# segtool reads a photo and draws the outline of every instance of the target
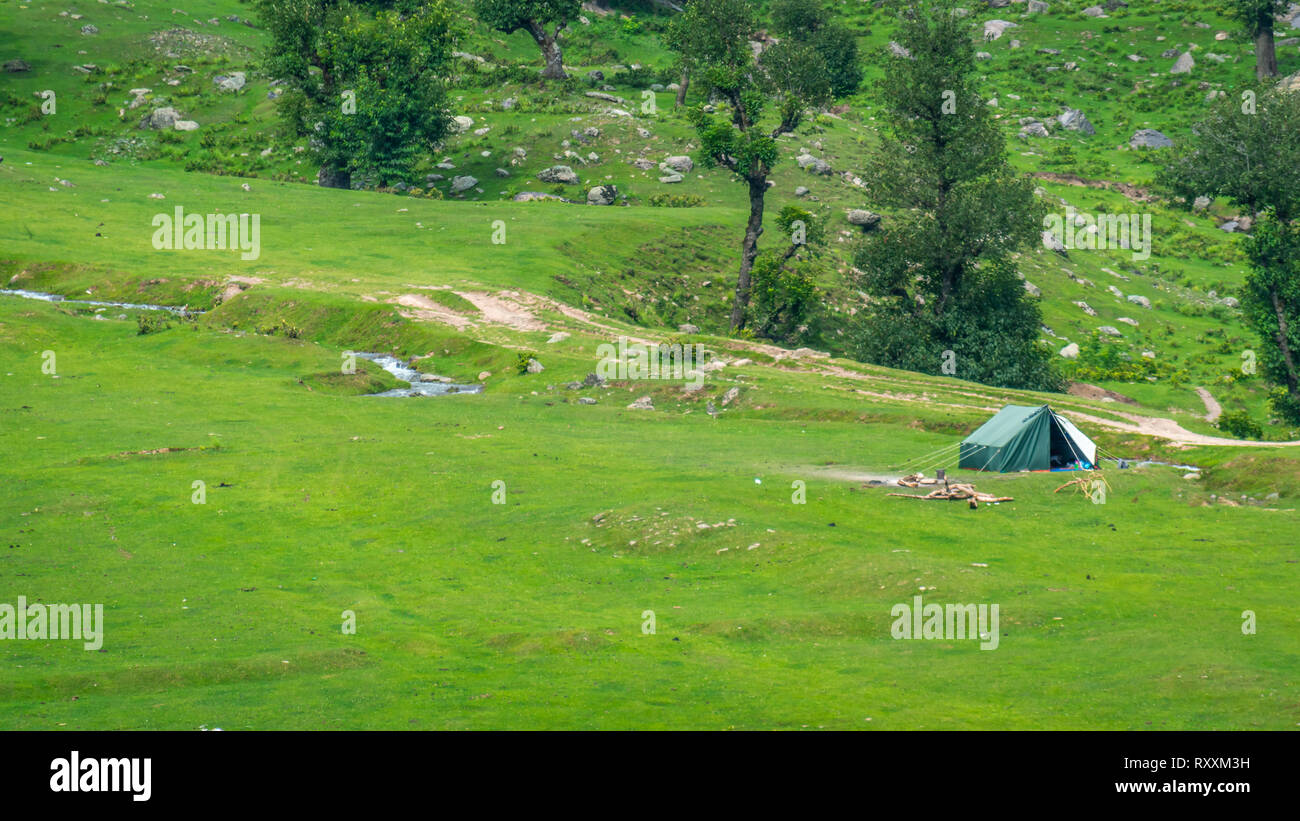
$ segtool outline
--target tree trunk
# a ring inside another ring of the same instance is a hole
[[[1255,41],[1256,69],[1257,79],[1262,80],[1279,76],[1279,72],[1275,49],[1274,32],[1270,29],[1257,34]]]
[[[675,100],[675,109],[684,106],[690,81],[690,70],[684,67],[681,74],[680,87],[677,92]]]
[[[746,310],[750,302],[751,273],[754,261],[758,251],[758,240],[763,231],[762,225],[767,184],[766,175],[749,179],[750,213],[742,246],[742,257],[735,298],[730,320],[731,329],[735,331],[744,327]]]
[[[318,184],[322,187],[332,188],[349,189],[351,185],[351,176],[349,171],[331,166],[322,165],[318,173]]]
[[[1289,343],[1289,329],[1285,311],[1276,289],[1270,289],[1270,296],[1278,322],[1278,332],[1276,337],[1280,352],[1287,370],[1286,379],[1288,392],[1294,396],[1300,391],[1300,379]]]
[[[534,21],[530,21],[528,27],[530,33],[541,50],[545,63],[541,76],[546,79],[564,79],[568,76],[564,70],[562,63],[562,50],[558,41],[558,32],[554,35],[549,34],[541,23]]]

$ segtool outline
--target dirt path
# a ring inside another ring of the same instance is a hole
[[[1222,407],[1214,398],[1206,388],[1202,387],[1196,387],[1195,391],[1201,399],[1206,409],[1206,413],[1205,417],[1206,421],[1213,423],[1217,421],[1222,413]]]

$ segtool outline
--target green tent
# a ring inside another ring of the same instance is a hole
[[[1035,407],[1007,405],[960,443],[959,468],[1002,472],[1092,469],[1096,462],[1096,445],[1075,426],[1046,405]]]

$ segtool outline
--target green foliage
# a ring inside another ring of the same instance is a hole
[[[648,199],[649,206],[658,207],[682,208],[691,207],[701,207],[706,205],[706,200],[698,195],[690,194],[679,194],[657,193],[651,195]]]
[[[449,132],[445,79],[450,70],[451,52],[457,35],[452,9],[447,0],[423,0],[400,12],[325,0],[261,0],[260,10],[272,38],[264,56],[267,72],[286,81],[286,92],[277,103],[286,126],[293,134],[310,137],[309,146],[323,168],[340,175],[342,184],[354,173],[375,178],[380,186],[409,177],[418,161]]]
[[[168,330],[171,326],[168,316],[164,313],[151,311],[137,314],[137,335],[146,335]]]
[[[871,188],[882,203],[897,210],[882,229],[868,233],[856,251],[855,265],[862,273],[858,284],[875,299],[873,309],[862,313],[855,338],[858,354],[867,360],[937,374],[948,351],[956,355],[960,377],[1002,386],[1056,391],[1062,383],[1049,353],[1037,344],[1040,310],[1020,286],[1009,255],[1031,245],[1037,238],[1043,210],[1028,179],[1015,176],[1007,164],[1003,138],[981,97],[970,22],[953,14],[950,0],[914,4],[902,15],[897,38],[915,59],[889,61],[880,85],[888,134],[870,163]]]
[[[1247,439],[1261,439],[1263,435],[1262,427],[1251,418],[1249,414],[1243,411],[1224,411],[1216,422],[1216,428],[1238,438]]]
[[[863,77],[856,37],[849,30],[832,22],[829,11],[820,0],[775,0],[770,11],[775,32],[783,38],[809,46],[822,58],[827,70],[832,93],[837,97],[843,97],[857,91]]]

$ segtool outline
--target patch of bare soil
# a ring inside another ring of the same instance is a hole
[[[1134,399],[1125,395],[1093,385],[1085,383],[1071,382],[1067,392],[1071,395],[1083,398],[1106,402],[1119,402],[1132,405],[1140,404]]]

